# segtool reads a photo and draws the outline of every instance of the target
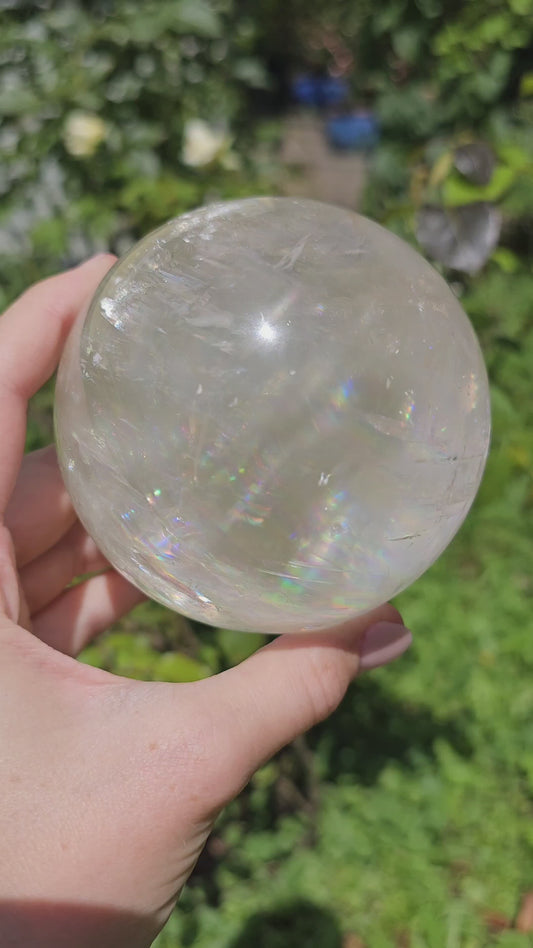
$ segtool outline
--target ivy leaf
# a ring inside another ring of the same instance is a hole
[[[481,269],[497,245],[501,229],[501,214],[490,204],[483,201],[459,207],[447,209],[434,206],[422,207],[417,216],[416,237],[427,254],[435,260],[451,268],[473,274]]]

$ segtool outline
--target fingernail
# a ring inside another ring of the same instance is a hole
[[[379,622],[367,629],[363,638],[360,650],[360,671],[366,671],[386,665],[400,657],[410,646],[412,642],[412,633],[401,624],[388,622]]]

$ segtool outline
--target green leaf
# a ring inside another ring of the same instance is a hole
[[[497,386],[491,386],[491,406],[494,425],[501,427],[502,430],[510,426],[516,425],[519,420],[519,414],[517,408],[509,397],[502,389]]]
[[[124,24],[111,20],[106,31],[120,46],[124,40],[130,45],[151,46],[161,37],[165,36],[168,27],[165,16],[150,13],[147,9],[143,11],[142,7],[135,11],[134,15],[128,17]]]
[[[188,656],[182,653],[165,652],[158,657],[153,666],[154,672],[154,677],[158,680],[172,682],[191,682],[203,679],[210,675],[210,670],[207,666]]]
[[[372,28],[376,35],[392,32],[401,22],[405,7],[403,0],[396,0],[396,2],[392,2],[376,7],[371,22]]]
[[[233,71],[235,78],[252,88],[263,89],[269,87],[270,83],[268,75],[264,66],[260,61],[251,57],[238,59],[234,64]]]
[[[0,115],[9,116],[14,116],[23,115],[35,112],[38,108],[40,103],[38,97],[28,88],[18,87],[14,89],[7,89],[0,91]]]
[[[34,250],[36,254],[47,253],[45,254],[59,257],[65,252],[67,245],[67,228],[64,220],[60,218],[53,218],[41,221],[33,228],[31,236]]]
[[[442,0],[415,0],[416,5],[422,16],[428,19],[432,19],[437,17],[442,13],[443,7]]]
[[[533,16],[533,5],[532,0],[508,0],[510,8],[516,15],[520,17],[525,16]]]
[[[203,0],[182,0],[176,5],[175,12],[172,17],[174,26],[184,32],[189,32],[210,39],[217,39],[222,33],[222,24],[220,18],[211,5]]]
[[[508,249],[503,247],[499,247],[492,254],[491,258],[501,269],[504,273],[509,274],[515,273],[519,270],[521,265],[520,258],[514,253]]]
[[[413,26],[407,26],[394,32],[392,39],[392,44],[395,54],[402,60],[408,63],[413,63],[417,58],[421,45],[423,37],[423,33],[421,29]]]
[[[516,931],[505,931],[499,935],[494,943],[494,948],[530,948],[531,944],[530,938],[527,934]]]
[[[494,171],[490,182],[485,186],[477,186],[469,182],[458,173],[451,173],[442,186],[442,200],[445,207],[455,207],[476,202],[495,202],[501,199],[514,183],[516,173],[514,169],[505,165],[498,165]]]
[[[525,98],[533,96],[533,72],[527,72],[522,75],[520,82],[520,95]]]
[[[503,143],[498,147],[497,151],[500,161],[511,168],[515,171],[521,171],[532,165],[532,160],[531,156],[524,148],[519,145],[511,143]]]
[[[504,12],[502,12],[482,19],[477,28],[477,34],[480,44],[492,45],[498,43],[505,37],[511,25],[508,15]]]
[[[174,682],[192,682],[209,676],[210,670],[206,665],[180,652],[160,652],[153,648],[150,639],[147,635],[124,632],[110,632],[100,643],[88,647],[81,656],[82,661],[108,670],[125,677],[143,680],[156,680]]]
[[[245,660],[266,643],[267,637],[263,635],[257,634],[239,632],[225,629],[219,629],[217,635],[218,641],[223,654],[228,664],[235,665]]]
[[[155,179],[137,177],[121,191],[118,198],[120,205],[132,214],[136,220],[142,223],[145,228],[157,225],[172,217],[176,216],[198,203],[200,192],[198,183],[189,179],[175,177],[167,172]]]
[[[154,662],[157,654],[152,647],[148,637],[144,635],[132,635],[126,632],[111,632],[102,642],[88,647],[79,658],[86,663],[105,668],[113,673],[136,679],[152,679]]]

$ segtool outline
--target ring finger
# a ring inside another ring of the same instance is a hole
[[[25,455],[16,484],[5,514],[5,524],[10,531],[13,541],[18,569],[20,569],[55,546],[73,525],[77,518],[62,479],[54,445]]]
[[[108,567],[109,563],[78,521],[55,545],[20,570],[20,579],[25,598],[31,615],[41,610],[60,595],[67,586],[77,577],[101,571]]]

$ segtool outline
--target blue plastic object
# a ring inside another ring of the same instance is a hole
[[[329,76],[319,79],[318,98],[318,105],[325,107],[329,107],[341,105],[348,98],[349,90],[349,84],[343,79]]]
[[[379,127],[377,119],[372,112],[356,112],[332,118],[326,122],[326,134],[329,141],[332,146],[339,149],[366,150],[375,147],[379,140]]]
[[[336,107],[346,101],[349,93],[349,86],[345,79],[328,76],[314,76],[310,74],[302,74],[295,77],[291,84],[291,94],[294,101],[303,106],[319,108]]]
[[[291,92],[293,100],[301,105],[308,106],[315,106],[317,103],[317,79],[309,75],[301,75],[294,78],[291,85]]]

